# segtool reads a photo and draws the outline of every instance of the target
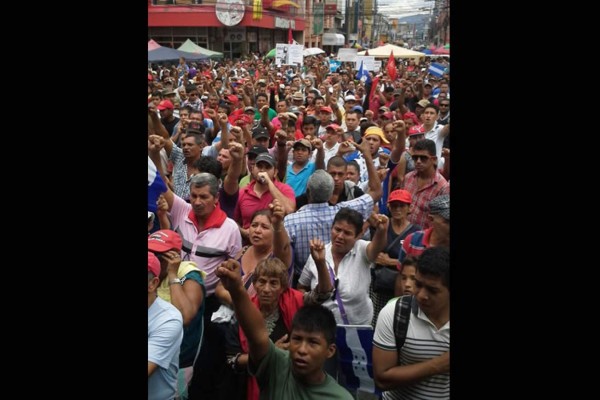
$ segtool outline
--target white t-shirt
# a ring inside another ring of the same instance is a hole
[[[345,256],[339,264],[337,277],[339,281],[337,289],[348,319],[348,324],[363,325],[370,325],[373,317],[373,305],[369,295],[369,288],[371,280],[371,262],[367,259],[366,248],[370,242],[359,239],[351,250]],[[299,280],[299,284],[314,289],[318,283],[318,273],[313,258],[309,256]],[[338,324],[344,323],[339,310],[337,300],[328,300],[321,305],[332,311]],[[331,243],[326,243],[325,248],[326,263],[333,271],[334,265]]]
[[[441,130],[443,129],[445,125],[438,124],[436,120],[433,127],[429,132],[425,132],[425,138],[432,140],[436,143],[436,154],[438,162],[437,167],[438,169],[442,169],[444,164],[444,158],[441,157],[444,139],[445,137],[440,134]]]

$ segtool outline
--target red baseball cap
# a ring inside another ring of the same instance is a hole
[[[412,200],[412,196],[411,193],[406,190],[400,189],[391,192],[388,198],[388,203],[392,202],[393,201],[399,201],[407,204],[411,204]]]
[[[330,108],[332,107],[327,106],[324,106],[320,107],[319,112],[323,111],[329,113],[333,113],[332,109]]]
[[[411,119],[416,126],[417,124],[418,126],[419,122],[418,118],[415,113],[411,112],[407,112],[402,115],[402,120]]]
[[[174,108],[174,106],[170,100],[162,100],[157,107],[158,110],[163,110],[168,109],[173,110]]]
[[[148,251],[148,271],[153,273],[157,278],[160,274],[161,267],[160,266],[160,262],[154,253]]]
[[[416,126],[416,125],[409,128],[408,132],[408,136],[419,135],[424,134],[424,130],[422,126]]]
[[[328,125],[327,124],[326,129],[333,129],[335,131],[340,128],[340,125],[333,123]]]
[[[165,230],[159,230],[155,232],[148,237],[148,249],[149,251],[162,253],[171,250],[176,250],[181,251],[182,247],[182,240],[179,234],[171,230]]]
[[[228,96],[225,98],[233,104],[238,104],[239,100],[239,99],[236,94],[235,96],[234,94]]]
[[[381,115],[386,119],[388,119],[393,120],[394,118],[394,114],[392,112],[388,111],[386,112],[385,112]]]

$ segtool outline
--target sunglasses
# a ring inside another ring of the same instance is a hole
[[[431,157],[427,155],[412,155],[412,160],[416,162],[416,161],[421,160],[421,162],[425,162],[429,160]]]
[[[449,106],[449,104],[439,104],[440,107],[444,107]]]

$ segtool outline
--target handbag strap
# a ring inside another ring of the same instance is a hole
[[[331,283],[334,288],[335,292],[335,296],[341,316],[344,324],[347,325],[349,324],[348,320],[347,315],[344,308],[343,303],[340,297],[339,291],[335,285],[335,277],[334,272],[329,262],[327,261],[326,261],[331,280]],[[338,286],[339,284],[339,279],[338,281]]]
[[[397,235],[395,239],[389,244],[388,245],[384,251],[387,254],[391,248],[398,243],[407,231],[413,227],[413,225],[414,224],[410,223],[409,224],[401,233]]]

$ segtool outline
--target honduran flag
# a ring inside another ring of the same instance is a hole
[[[157,206],[157,201],[160,194],[165,192],[167,188],[165,183],[158,172],[156,166],[148,155],[148,210],[156,214]]]
[[[443,75],[445,68],[442,64],[435,63],[431,63],[428,69],[428,72],[432,75],[439,77],[443,76]]]
[[[363,391],[369,393],[381,394],[375,385],[373,376],[372,344],[374,331],[371,325],[337,325],[336,340],[336,346],[339,353],[340,371],[345,377],[345,388]]]
[[[364,61],[361,61],[361,65],[359,70],[356,76],[356,79],[363,81],[364,84],[371,83],[371,78],[368,71],[364,68]]]

